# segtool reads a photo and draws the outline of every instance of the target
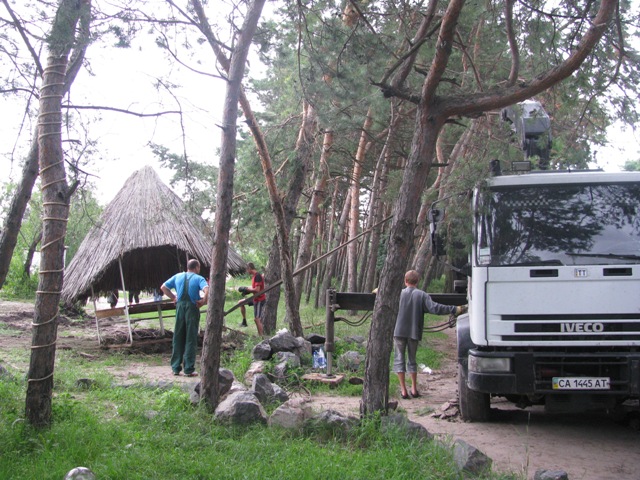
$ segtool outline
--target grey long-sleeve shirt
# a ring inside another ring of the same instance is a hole
[[[414,287],[407,287],[402,290],[400,298],[399,309],[394,332],[394,337],[405,337],[420,341],[422,337],[424,326],[424,313],[430,313],[440,315],[447,315],[455,312],[456,308],[455,306],[444,305],[433,301],[427,293]]]

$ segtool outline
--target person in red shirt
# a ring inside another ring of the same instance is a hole
[[[266,294],[262,294],[255,297],[247,303],[243,300],[240,301],[241,304],[240,309],[243,319],[241,326],[247,326],[246,317],[245,305],[253,305],[254,311],[254,320],[258,331],[258,335],[263,336],[263,326],[262,319],[264,314],[264,310],[266,302]],[[265,289],[264,277],[258,272],[253,263],[249,262],[247,265],[247,271],[252,277],[252,287],[242,287],[243,293],[257,294]]]

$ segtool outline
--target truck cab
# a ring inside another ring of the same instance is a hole
[[[538,404],[553,412],[576,412],[597,409],[613,410],[630,401],[637,403],[640,396],[640,172],[610,173],[599,171],[540,171],[542,172],[493,176],[476,189],[473,199],[474,225],[468,284],[469,313],[458,318],[457,331],[459,400],[462,419],[469,421],[487,421],[490,417],[491,397],[504,397],[522,407]]]

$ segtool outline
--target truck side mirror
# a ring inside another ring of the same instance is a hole
[[[435,225],[442,220],[444,212],[440,209],[431,208],[428,212],[427,217],[431,225],[433,231],[434,229],[435,231]]]
[[[444,242],[441,236],[435,232],[431,232],[431,239],[432,255],[437,257],[446,255],[446,251],[444,247]]]

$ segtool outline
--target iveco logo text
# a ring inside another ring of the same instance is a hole
[[[564,333],[593,332],[604,332],[604,325],[599,322],[581,322],[577,323],[561,323],[561,332]]]

